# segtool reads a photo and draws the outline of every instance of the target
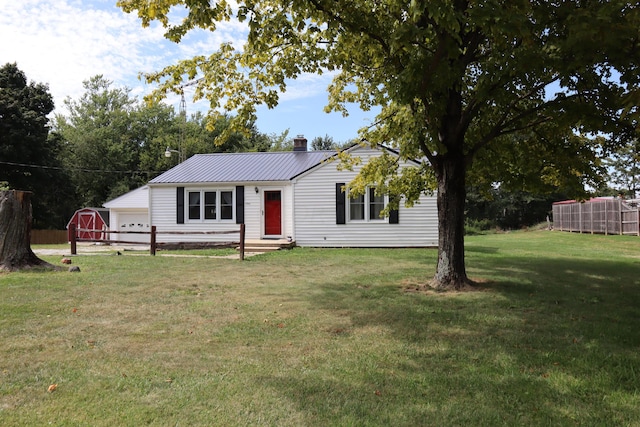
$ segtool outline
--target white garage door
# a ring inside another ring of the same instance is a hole
[[[150,232],[151,228],[148,222],[148,215],[140,213],[122,213],[118,215],[118,231],[131,231],[140,232],[138,231]],[[119,240],[146,243],[148,244],[150,240],[150,235],[146,234],[120,234],[117,239]]]

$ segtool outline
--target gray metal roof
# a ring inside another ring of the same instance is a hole
[[[195,155],[173,168],[151,180],[149,184],[170,183],[245,182],[276,181],[288,181],[317,165],[326,159],[335,155],[335,151],[293,151],[291,152],[267,152],[199,154]]]

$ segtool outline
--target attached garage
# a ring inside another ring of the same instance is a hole
[[[110,201],[106,202],[103,206],[109,210],[111,222],[110,231],[129,232],[151,232],[151,226],[149,218],[148,186],[143,186]],[[136,242],[148,244],[151,237],[147,234],[136,234],[118,233],[111,236],[112,240],[131,242]]]

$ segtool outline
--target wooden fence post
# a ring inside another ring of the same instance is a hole
[[[240,261],[244,260],[245,244],[245,224],[243,223],[244,224],[240,224],[240,249],[239,247],[240,253]]]
[[[608,228],[609,230],[608,221],[608,201],[605,200],[604,205],[604,214],[605,222],[604,226],[605,230],[605,235],[608,235]]]
[[[156,253],[156,226],[152,226],[151,228],[150,243],[150,255],[155,257]]]
[[[70,242],[70,247],[72,256],[73,255],[77,255],[77,251],[76,230],[76,225],[72,222],[69,226]]]
[[[578,213],[579,217],[579,233],[582,234],[583,232],[583,203],[581,203],[577,206],[579,206],[579,211]]]
[[[618,203],[619,219],[620,222],[619,227],[619,235],[623,235],[623,226],[624,228],[623,221],[622,203],[621,199],[618,199]]]

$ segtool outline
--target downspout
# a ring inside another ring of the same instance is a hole
[[[295,191],[297,179],[294,178],[291,182],[291,194],[292,212],[291,225],[292,227],[290,236],[286,236],[284,237],[291,240],[289,241],[296,241],[296,210],[295,195]]]

